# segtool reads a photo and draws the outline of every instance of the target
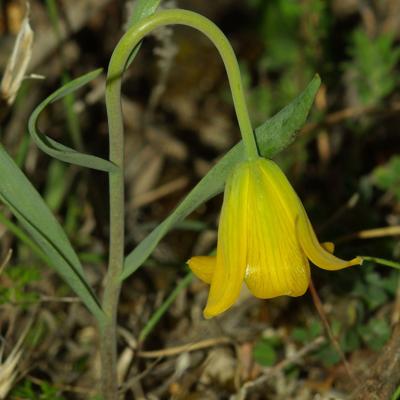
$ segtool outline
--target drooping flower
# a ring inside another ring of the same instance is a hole
[[[197,277],[210,285],[208,300],[204,313],[205,318],[211,318],[227,310],[238,297],[244,281],[254,296],[265,299],[285,295],[297,297],[303,295],[309,286],[310,278],[309,260],[318,267],[328,270],[337,270],[362,263],[361,257],[357,257],[347,262],[333,255],[333,243],[320,244],[300,200],[284,174],[273,161],[261,158],[240,163],[233,171],[227,181],[225,191],[218,232],[217,256],[195,256],[188,261],[188,265]]]

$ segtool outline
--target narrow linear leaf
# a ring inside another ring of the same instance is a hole
[[[101,74],[102,69],[97,69],[69,82],[60,88],[38,105],[30,116],[28,127],[30,133],[33,139],[40,149],[52,157],[62,161],[81,166],[107,172],[113,172],[118,168],[109,161],[92,155],[81,153],[50,138],[44,134],[40,132],[37,128],[38,119],[43,110],[50,104],[64,97],[80,88]]]
[[[241,141],[235,146],[207,173],[178,206],[171,215],[167,218],[144,239],[126,258],[122,279],[125,279],[138,269],[149,256],[166,233],[193,211],[201,204],[223,191],[225,181],[229,173],[236,164],[244,159],[245,155],[243,144]],[[271,158],[283,150],[294,141],[296,133],[304,124],[320,85],[320,79],[317,74],[304,91],[286,107],[255,130],[257,143],[260,154],[264,157]]]
[[[131,28],[132,26],[136,24],[141,20],[149,16],[155,12],[162,0],[136,0],[134,8],[132,14],[127,25],[127,29]],[[132,63],[138,52],[142,43],[139,43],[132,52],[129,57],[127,63],[127,67]]]
[[[155,12],[161,2],[161,0],[137,0],[135,3],[133,11],[128,24],[128,28],[129,28],[137,23],[141,20],[149,16]]]
[[[24,230],[13,221],[7,217],[4,213],[0,211],[0,225],[2,225],[10,232],[21,242],[28,246],[30,248],[31,252],[35,254],[39,258],[43,260],[44,262],[49,263],[49,261],[46,255],[36,243],[30,237]]]
[[[1,145],[0,146],[0,200],[7,206],[44,254],[49,264],[54,267],[57,271],[82,300],[87,307],[97,319],[101,320],[104,314],[97,299],[87,281],[81,264],[77,256],[63,230],[39,194]]]
[[[144,327],[139,334],[139,342],[143,342],[146,338],[154,329],[162,317],[166,313],[177,297],[193,280],[193,275],[191,271],[189,271],[184,278],[181,279],[173,290],[170,294],[157,309],[153,315],[149,318]]]

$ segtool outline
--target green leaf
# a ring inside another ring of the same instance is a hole
[[[141,20],[149,16],[155,12],[161,2],[161,0],[137,0],[135,3],[133,11],[128,24],[128,28],[129,28],[136,24]]]
[[[343,351],[343,352],[347,353],[348,352],[352,352],[360,348],[360,338],[358,333],[355,329],[351,329],[344,332],[343,335],[341,342],[341,347]]]
[[[391,330],[389,323],[383,319],[376,318],[370,320],[367,325],[361,326],[358,329],[359,332],[363,340],[368,346],[370,348],[377,351],[381,349],[390,338]]]
[[[400,59],[400,50],[396,45],[395,39],[394,35],[386,33],[380,34],[373,38],[370,37],[365,30],[358,28],[354,32],[350,39],[348,52],[350,56],[350,60],[344,64],[344,68],[351,78],[351,83],[354,94],[356,100],[365,105],[373,105],[380,102],[395,89],[399,82],[396,70],[396,66]]]
[[[319,360],[327,367],[331,367],[336,364],[337,364],[341,361],[341,357],[339,353],[337,351],[331,344],[327,344],[315,353],[314,357],[318,360]]]
[[[311,341],[321,335],[323,329],[322,326],[321,322],[316,320],[312,320],[308,327],[295,327],[291,333],[291,337],[296,341],[302,343],[306,343]]]
[[[269,340],[263,339],[256,343],[253,349],[253,356],[255,361],[259,364],[265,367],[271,366],[275,364],[277,359],[277,353],[273,343]]]
[[[395,155],[385,164],[377,167],[373,171],[372,175],[373,181],[378,188],[394,193],[398,200],[400,200],[400,156]]]
[[[136,24],[143,19],[153,14],[156,10],[161,2],[161,0],[136,0],[134,8],[132,14],[127,25],[127,29],[131,28],[132,26]],[[140,42],[131,53],[128,59],[126,67],[130,65],[136,56],[140,48],[141,44]]]
[[[245,154],[242,141],[229,151],[200,181],[185,198],[169,217],[168,217],[143,240],[126,258],[122,278],[125,279],[139,268],[149,256],[166,233],[204,202],[223,191],[225,182],[229,173],[237,163],[244,160]],[[294,141],[296,133],[304,124],[309,112],[320,84],[320,77],[316,75],[305,90],[287,106],[277,114],[255,130],[257,143],[260,154],[264,157],[272,158]]]
[[[298,327],[294,328],[291,334],[291,337],[296,341],[301,343],[305,343],[310,340],[309,333],[309,332],[306,328],[302,327]]]
[[[103,312],[96,297],[90,288],[86,278],[81,264],[62,228],[39,194],[1,145],[0,146],[0,200],[7,205],[23,227],[36,243],[43,253],[49,265],[53,266],[56,270],[82,300],[95,317],[99,319],[103,318]]]
[[[309,328],[309,332],[310,338],[311,340],[316,338],[323,333],[323,328],[321,322],[317,320],[313,320],[310,325]]]
[[[117,169],[115,165],[109,161],[92,155],[81,153],[54,140],[41,133],[37,128],[38,119],[43,110],[50,104],[58,100],[75,91],[100,75],[103,69],[97,69],[69,82],[60,88],[38,105],[30,116],[28,127],[30,133],[33,139],[40,149],[49,155],[59,160],[73,164],[111,173]]]
[[[70,188],[71,179],[68,173],[68,166],[65,164],[57,160],[53,160],[49,164],[47,173],[46,186],[43,192],[43,197],[46,203],[53,212],[57,212],[62,205],[62,203],[66,195]]]

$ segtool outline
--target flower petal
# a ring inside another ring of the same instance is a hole
[[[296,296],[303,295],[309,286],[309,263],[298,243],[295,231],[295,217],[299,204],[291,202],[295,193],[282,173],[276,174],[275,164],[266,160],[259,160],[256,167],[251,170],[249,184],[248,230],[248,261],[245,279],[247,286],[256,297],[263,298],[271,298],[283,295]],[[283,175],[284,182],[277,182],[276,179],[281,180]],[[291,196],[290,201],[285,197]],[[281,186],[286,190],[283,192]]]
[[[195,256],[186,262],[197,278],[208,284],[211,284],[213,274],[215,270],[216,262],[216,256]]]
[[[332,242],[323,242],[325,243],[321,243],[321,246],[327,251],[332,254],[334,253],[335,247],[334,243]]]
[[[316,236],[313,228],[303,207],[302,206],[296,225],[297,235],[302,248],[309,259],[317,266],[323,269],[330,270],[339,270],[350,266],[362,264],[362,260],[359,256],[349,261],[343,260],[335,256],[321,246]]]
[[[205,318],[210,318],[219,314],[226,310],[235,302],[239,295],[242,285],[244,277],[246,265],[247,243],[248,195],[249,168],[246,162],[239,165],[228,179],[225,190],[224,199],[220,219],[218,234],[218,241],[215,272],[212,277],[210,290],[207,305],[204,311]]]

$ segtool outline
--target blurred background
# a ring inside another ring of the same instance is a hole
[[[331,273],[312,267],[312,278],[321,302],[309,295],[294,299],[255,300],[244,290],[237,305],[216,320],[206,321],[201,317],[209,288],[189,275],[184,262],[193,255],[206,254],[215,247],[222,195],[206,203],[164,239],[143,268],[124,284],[120,306],[119,371],[124,399],[324,399],[373,398],[362,394],[362,382],[380,382],[379,399],[391,399],[400,379],[400,344],[390,338],[400,319],[399,271],[367,261],[362,267]],[[180,7],[199,12],[216,23],[229,38],[239,59],[251,118],[255,128],[297,97],[317,72],[323,81],[310,116],[294,144],[276,157],[304,203],[321,241],[335,241],[337,254],[344,258],[360,255],[400,260],[400,73],[400,2],[396,0],[213,0],[163,0],[162,8]],[[165,27],[146,38],[140,52],[125,76],[122,101],[126,128],[127,248],[128,252],[172,211],[189,190],[240,137],[224,68],[213,45],[197,31],[182,27]],[[65,228],[84,265],[93,286],[100,292],[107,261],[108,219],[107,175],[60,163],[43,154],[30,140],[26,123],[35,106],[65,82],[99,67],[106,68],[113,49],[126,28],[135,1],[97,0],[31,0],[29,19],[35,38],[27,72],[14,102],[8,88],[1,85],[0,141],[44,197]],[[0,277],[0,391],[0,399],[96,399],[98,374],[97,335],[94,322],[65,284],[21,239],[23,234],[5,206],[0,206],[0,239],[2,267]],[[40,128],[51,137],[83,151],[107,158],[108,142],[103,75],[84,89],[52,105],[40,118]],[[16,39],[26,15],[26,1],[0,0],[0,70],[3,77]],[[171,300],[155,327],[146,324],[167,298]],[[315,306],[321,310],[331,326],[331,339]],[[385,366],[386,376],[377,374],[374,365]]]

